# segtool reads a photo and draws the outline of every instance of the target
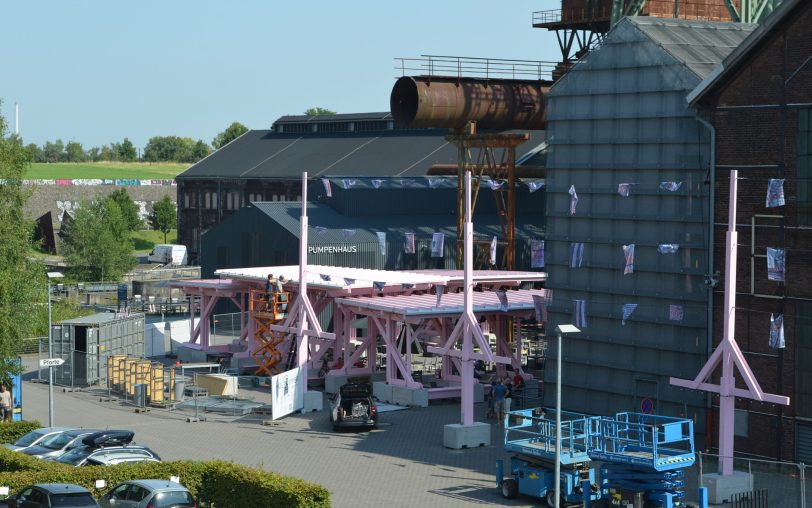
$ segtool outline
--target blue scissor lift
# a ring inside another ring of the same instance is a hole
[[[591,416],[579,413],[561,412],[561,505],[576,503],[586,506],[624,506],[642,496],[646,507],[674,508],[688,506],[684,501],[684,470],[695,463],[692,420],[636,413],[620,413],[610,417]],[[551,508],[555,503],[554,473],[556,437],[555,411],[537,408],[508,412],[505,419],[505,450],[513,454],[508,472],[501,460],[497,461],[497,483],[505,497],[511,498],[521,494],[544,499]],[[591,461],[600,461],[599,475]]]

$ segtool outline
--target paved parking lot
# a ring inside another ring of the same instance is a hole
[[[501,448],[502,430],[493,424],[492,446],[465,450],[449,450],[442,446],[443,424],[459,422],[459,405],[455,402],[380,414],[380,429],[369,433],[336,433],[332,431],[326,411],[290,416],[271,426],[263,425],[263,416],[234,417],[207,413],[205,422],[186,423],[189,413],[156,409],[138,415],[130,405],[119,402],[100,402],[100,391],[66,393],[56,386],[54,390],[55,425],[109,428],[127,428],[135,431],[137,442],[150,446],[166,460],[185,459],[224,459],[297,477],[323,485],[331,491],[334,507],[392,507],[437,506],[450,507],[480,505],[535,506],[530,499],[505,501],[494,487],[494,465],[496,458],[507,458]],[[23,387],[23,414],[26,419],[37,419],[45,425],[48,420],[48,385],[25,381]],[[242,394],[261,400],[265,393],[240,390]],[[485,407],[479,403],[477,410],[480,421],[484,419]]]

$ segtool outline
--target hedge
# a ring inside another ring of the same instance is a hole
[[[0,444],[12,443],[16,441],[21,437],[31,431],[43,427],[38,421],[34,420],[35,421],[15,421],[8,423],[0,423]]]
[[[278,474],[223,461],[184,461],[76,467],[50,461],[45,461],[0,447],[0,486],[8,486],[13,493],[33,483],[54,482],[73,483],[86,487],[99,498],[119,482],[136,479],[167,479],[171,476],[179,476],[182,484],[190,490],[201,506],[224,508],[306,507],[319,508],[330,506],[330,495],[328,490],[321,486]],[[95,489],[95,482],[100,479],[107,481],[103,489]],[[1,426],[27,428],[20,424],[30,422],[15,422]],[[10,428],[6,435],[15,435]]]

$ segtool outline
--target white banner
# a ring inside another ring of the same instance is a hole
[[[378,239],[380,252],[381,256],[386,254],[386,233],[384,232],[376,232],[377,237]]]
[[[303,375],[305,371],[299,368],[295,368],[277,375],[271,378],[272,402],[272,419],[275,420],[302,409],[304,404],[304,384]]]
[[[444,233],[433,233],[431,245],[431,257],[437,257],[442,258],[444,250]]]

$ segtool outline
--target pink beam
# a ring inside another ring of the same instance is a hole
[[[404,363],[401,357],[394,337],[396,328],[392,319],[386,319],[385,323],[382,325],[377,316],[369,316],[370,320],[370,324],[374,322],[384,340],[386,346],[387,356],[387,383],[414,388],[421,388],[423,384],[415,382],[411,375],[411,371]],[[396,377],[399,371],[403,379]],[[394,366],[390,368],[390,364]]]
[[[205,294],[201,294],[201,308],[200,319],[198,323],[194,328],[189,342],[195,342],[200,337],[201,341],[205,341],[205,348],[208,349],[208,319],[218,299],[217,297],[210,297]],[[192,323],[194,323],[193,318],[192,316]]]
[[[732,170],[730,176],[730,189],[728,231],[726,235],[726,261],[723,339],[700,372],[693,380],[669,378],[672,385],[718,393],[720,401],[719,416],[719,472],[724,476],[731,475],[733,471],[735,396],[784,405],[789,405],[789,397],[764,393],[735,340],[735,312],[736,298],[737,244],[736,218],[737,204],[737,170]],[[704,382],[721,362],[722,372],[719,385]],[[736,368],[746,383],[748,390],[736,388],[735,383],[734,368]]]

